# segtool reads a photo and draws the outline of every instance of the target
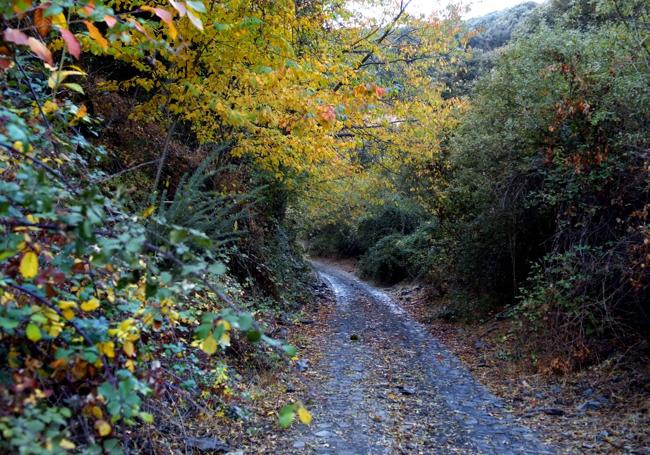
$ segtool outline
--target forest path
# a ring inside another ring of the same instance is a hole
[[[336,454],[340,455],[417,453],[430,454],[462,453],[509,454],[553,454],[529,429],[519,426],[503,407],[502,403],[475,380],[463,364],[421,326],[407,315],[397,302],[380,290],[333,266],[314,262],[314,268],[335,293],[336,302],[327,325],[327,333],[320,347],[322,356],[309,372],[319,380],[314,386],[316,393],[316,405],[309,405],[315,417],[313,425],[295,430],[292,453]]]

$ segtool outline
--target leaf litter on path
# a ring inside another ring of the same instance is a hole
[[[503,404],[475,380],[461,362],[406,314],[389,296],[346,273],[330,266],[316,263],[315,267],[332,288],[336,297],[314,317],[315,323],[309,326],[312,336],[306,353],[312,366],[305,374],[313,392],[313,399],[309,407],[314,419],[310,427],[297,427],[289,432],[284,453],[350,454],[487,453],[554,453],[533,432],[516,423]]]

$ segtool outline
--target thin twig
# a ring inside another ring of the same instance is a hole
[[[77,196],[78,190],[74,187],[57,171],[51,167],[44,163],[38,159],[24,152],[20,152],[15,149],[10,145],[4,143],[0,143],[0,147],[4,148],[13,156],[19,155],[20,157],[25,158],[33,162],[37,166],[41,168],[53,176],[68,189]]]
[[[165,141],[162,153],[159,159],[159,163],[156,174],[153,186],[154,193],[157,191],[161,176],[164,165],[168,154],[169,146],[174,131],[178,121],[178,119],[175,119],[169,129]]]
[[[99,180],[95,183],[99,184],[104,183],[109,180],[116,178],[124,174],[138,169],[152,164],[158,163],[162,158],[159,158],[154,160],[148,161],[120,171],[114,174],[105,177]]]

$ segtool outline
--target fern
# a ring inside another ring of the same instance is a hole
[[[239,220],[247,216],[249,210],[256,200],[256,195],[260,189],[240,194],[223,194],[213,189],[218,176],[230,170],[230,167],[210,168],[219,152],[223,150],[222,146],[203,160],[193,173],[184,175],[181,179],[171,200],[167,190],[163,191],[157,205],[157,210],[148,227],[148,231],[151,241],[159,244],[167,240],[171,231],[180,227],[202,232],[211,240],[211,250],[224,250],[246,231],[239,230]]]

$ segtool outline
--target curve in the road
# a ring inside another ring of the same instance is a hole
[[[315,410],[314,426],[298,434],[292,448],[301,453],[328,453],[340,455],[414,453],[548,454],[554,451],[543,444],[531,430],[517,424],[498,399],[477,382],[465,366],[419,324],[409,317],[399,304],[384,292],[333,266],[314,262],[314,268],[336,294],[336,310],[329,324],[330,334],[324,347],[322,361],[315,367],[324,378],[319,386],[321,403]]]

